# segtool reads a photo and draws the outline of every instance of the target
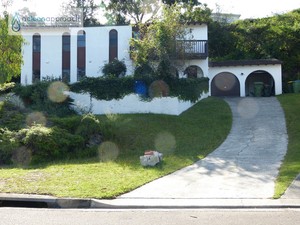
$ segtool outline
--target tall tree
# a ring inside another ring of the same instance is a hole
[[[132,48],[131,55],[137,67],[150,66],[152,71],[156,71],[157,76],[163,79],[172,76],[172,68],[176,67],[177,60],[172,60],[176,43],[174,40],[179,39],[183,40],[186,34],[186,30],[185,30],[183,25],[180,21],[181,11],[180,13],[181,8],[176,5],[169,7],[163,6],[163,14],[162,18],[157,19],[153,20],[151,24],[139,24],[140,36],[131,40],[131,46]]]
[[[151,20],[156,16],[159,11],[160,7],[160,1],[154,0],[110,0],[110,2],[106,5],[106,9],[109,13],[106,14],[109,15],[114,15],[115,23],[117,24],[128,23],[132,22],[136,24],[143,22],[146,22]],[[105,4],[104,1],[103,4]]]
[[[170,5],[174,5],[176,3],[187,3],[195,6],[200,4],[201,3],[197,1],[199,0],[162,0],[163,3],[172,6]]]
[[[1,53],[0,62],[0,84],[3,83],[10,81],[13,77],[17,77],[20,76],[21,70],[21,65],[23,61],[22,57],[21,48],[23,43],[23,39],[21,36],[17,35],[9,35],[8,30],[8,18],[6,15],[4,19],[0,19],[0,55]]]
[[[69,3],[62,6],[63,8],[64,13],[71,14],[72,14],[72,10],[77,9],[82,9],[83,19],[83,25],[86,26],[93,26],[100,25],[100,24],[96,18],[95,15],[96,12],[99,8],[99,6],[94,3],[94,0],[70,0],[70,2]]]

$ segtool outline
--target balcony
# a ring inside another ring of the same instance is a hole
[[[180,59],[206,59],[208,56],[208,47],[207,40],[184,40],[182,41],[177,39],[175,49],[173,56],[173,58]]]

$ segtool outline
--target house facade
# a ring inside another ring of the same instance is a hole
[[[127,69],[127,75],[132,75],[134,72],[134,63],[130,57],[130,48],[129,41],[135,34],[132,26],[128,25],[124,26],[110,26],[90,27],[62,29],[58,28],[45,28],[25,29],[21,31],[25,41],[22,51],[24,61],[21,72],[21,83],[26,85],[48,77],[60,78],[64,81],[72,83],[76,82],[85,77],[97,77],[102,76],[102,66],[116,58],[125,62]],[[241,61],[219,62],[209,62],[208,53],[208,29],[206,24],[190,24],[186,28],[187,34],[184,40],[176,40],[176,45],[184,48],[184,60],[178,60],[178,66],[176,68],[179,78],[183,78],[191,77],[195,78],[206,77],[210,78],[210,82],[209,95],[218,96],[252,96],[255,82],[262,82],[270,88],[272,95],[277,95],[282,93],[282,85],[281,62],[277,60],[263,60]]]

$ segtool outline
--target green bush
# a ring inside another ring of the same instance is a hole
[[[69,132],[74,134],[77,130],[79,125],[80,125],[82,117],[77,115],[73,115],[75,116],[61,117],[51,117],[48,119],[51,126],[56,126],[62,129],[64,129],[68,131]]]
[[[109,78],[101,77],[97,78],[89,77],[90,78],[86,78],[79,82],[72,84],[70,88],[72,92],[81,93],[88,93],[93,97],[100,100],[104,100],[121,99],[125,96],[129,94],[134,92],[134,81],[133,77],[115,78]]]
[[[81,136],[87,139],[93,135],[97,134],[101,134],[101,130],[100,121],[92,114],[87,114],[83,116],[79,125],[77,129],[76,134]]]
[[[136,78],[130,77],[125,77],[123,78],[86,78],[79,82],[75,83],[71,85],[71,91],[78,93],[89,93],[93,97],[99,100],[105,100],[120,99],[129,94],[135,93],[135,86]],[[186,79],[181,79],[168,77],[163,80],[169,87],[169,95],[173,97],[177,97],[182,100],[190,101],[194,102],[198,100],[202,92],[208,92],[208,78]],[[144,77],[137,80],[144,82],[148,90],[152,83],[158,80],[154,78],[148,77]]]
[[[15,87],[15,83],[13,82],[8,83],[0,84],[0,95],[3,94],[5,94],[11,92],[11,90]]]
[[[134,73],[134,78],[139,79],[145,79],[153,77],[155,73],[154,72],[154,71],[150,65],[148,64],[143,64],[143,65],[136,67]]]
[[[5,128],[16,131],[24,127],[25,123],[25,116],[23,112],[17,107],[6,101],[2,101],[1,103],[0,101],[0,127]]]
[[[52,160],[63,159],[69,158],[73,155],[78,151],[84,149],[84,139],[80,136],[71,134],[66,130],[57,127],[53,127],[49,128],[39,125],[34,125],[32,127],[20,130],[18,133],[20,143],[32,150],[32,163],[48,162]]]
[[[115,59],[110,62],[104,65],[102,69],[104,76],[109,76],[116,77],[116,78],[125,76],[127,70],[126,66],[124,62],[117,59]]]
[[[31,85],[23,86],[21,85],[17,85],[13,90],[14,92],[22,98],[26,106],[30,107],[33,110],[44,112],[47,114],[61,116],[65,116],[75,114],[74,110],[72,110],[70,106],[72,105],[72,99],[68,97],[63,101],[59,102],[51,101],[48,94],[48,90],[49,86],[54,82],[50,81],[42,81]]]
[[[0,128],[0,165],[9,164],[13,163],[12,162],[11,160],[13,152],[19,146],[18,142],[15,137],[15,133],[6,129]]]

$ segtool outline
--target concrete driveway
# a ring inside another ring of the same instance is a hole
[[[174,198],[179,199],[200,198],[218,198],[222,199],[231,198],[249,198],[253,199],[262,198],[272,198],[274,191],[274,183],[278,173],[279,168],[286,152],[288,141],[284,113],[279,103],[275,97],[268,98],[225,98],[231,108],[233,116],[233,123],[231,132],[223,144],[205,158],[188,167],[182,169],[174,173],[149,183],[129,193],[123,195],[119,197],[120,199],[133,198]]]

